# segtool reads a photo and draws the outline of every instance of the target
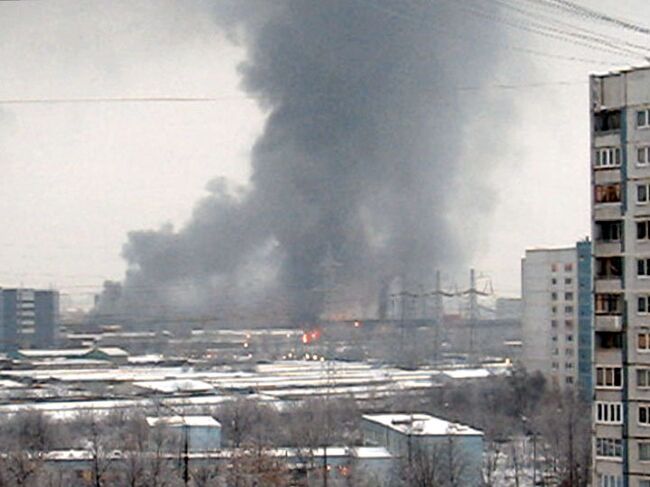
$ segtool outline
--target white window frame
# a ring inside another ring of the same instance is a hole
[[[605,147],[597,148],[595,152],[594,168],[601,169],[606,169],[620,167],[621,163],[621,152],[620,147],[611,146],[609,147]]]
[[[636,314],[642,316],[650,314],[650,295],[637,295],[637,303]],[[643,303],[643,306],[640,304]]]
[[[636,371],[636,378],[635,376],[636,384],[637,388],[647,390],[645,389],[650,389],[650,368],[637,368]],[[639,379],[640,374],[644,374],[645,376],[645,385],[641,385]]]
[[[596,366],[596,374],[595,389],[601,389],[620,390],[622,387],[622,373],[623,375],[622,367],[610,366]],[[607,374],[607,371],[611,371],[612,381],[612,385],[605,384],[606,380],[602,382],[605,382],[602,384],[598,384],[598,380],[599,370],[602,370],[603,378],[605,379]],[[615,379],[616,375],[615,372],[617,369],[619,372],[618,376],[621,384],[615,385]]]
[[[640,145],[636,147],[636,165],[643,167],[650,165],[650,145]],[[640,157],[642,153],[643,157]]]
[[[650,184],[636,184],[636,193],[635,197],[636,205],[640,206],[647,205],[650,201]],[[640,198],[640,189],[644,187],[645,194],[645,198]]]
[[[646,129],[650,128],[650,109],[645,108],[647,109],[637,110],[636,109],[635,116],[635,124],[637,129]],[[644,119],[643,123],[639,123],[639,114],[643,114]]]
[[[639,441],[637,445],[638,449],[638,460],[643,463],[650,462],[650,442],[646,441]],[[641,453],[642,445],[646,446],[648,451],[648,455],[647,458],[642,459],[641,457]]]
[[[650,240],[650,220],[645,219],[643,220],[638,220],[635,222],[636,226],[636,240],[639,241],[646,241]],[[639,225],[641,225],[646,228],[644,229],[645,237],[639,238]]]
[[[650,404],[641,404],[637,406],[637,421],[640,426],[649,427],[650,425]],[[641,413],[643,409],[645,412],[645,417],[646,421],[644,422],[641,421]]]
[[[617,402],[597,401],[595,404],[595,411],[596,417],[595,422],[601,424],[610,424],[619,425],[623,423],[622,406],[622,402]]]
[[[636,348],[638,352],[643,353],[645,353],[650,352],[650,331],[642,331],[637,333]],[[645,341],[645,348],[641,348],[639,345],[641,336],[643,336]]]
[[[598,487],[623,487],[623,480],[621,475],[609,474],[599,474],[599,480]]]
[[[650,278],[650,258],[646,257],[639,259],[638,257],[636,260],[636,274],[639,279],[646,279]]]
[[[596,457],[606,459],[622,459],[622,439],[618,438],[600,437],[596,437]],[[612,451],[615,455],[610,455],[599,453],[599,448],[602,444],[604,450],[608,451]]]

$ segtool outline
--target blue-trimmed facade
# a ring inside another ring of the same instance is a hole
[[[593,343],[593,310],[592,287],[592,245],[588,239],[577,243],[576,247],[577,253],[578,304],[578,385],[581,396],[587,401],[593,401],[593,388],[592,367],[593,359],[592,355]]]

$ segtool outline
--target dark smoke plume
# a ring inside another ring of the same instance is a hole
[[[494,24],[485,27],[467,18],[454,2],[423,0],[397,2],[390,0],[276,0],[258,3],[250,0],[225,3],[216,10],[216,18],[247,50],[247,60],[240,68],[245,90],[258,98],[269,114],[263,134],[253,149],[251,182],[244,188],[233,188],[221,180],[210,183],[208,196],[198,203],[191,221],[177,232],[171,228],[131,233],[123,252],[129,268],[119,299],[113,299],[113,306],[127,313],[143,308],[152,314],[189,309],[216,314],[238,307],[246,313],[286,313],[294,324],[313,322],[325,311],[377,312],[377,297],[388,279],[398,275],[411,282],[430,282],[435,269],[459,270],[481,228],[464,235],[465,223],[480,220],[492,200],[483,178],[493,163],[486,148],[484,157],[471,157],[471,141],[480,139],[482,132],[500,130],[490,118],[496,107],[483,92],[461,89],[489,82],[498,68],[501,34]],[[462,195],[478,195],[469,206]]]

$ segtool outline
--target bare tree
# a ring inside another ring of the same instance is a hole
[[[268,451],[262,448],[256,448],[254,449],[238,449],[232,457],[231,466],[227,476],[227,485],[230,487],[256,487],[260,486],[271,487],[285,487],[291,483],[291,476],[286,462],[269,453]]]

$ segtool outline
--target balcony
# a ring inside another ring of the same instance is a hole
[[[618,293],[622,292],[622,280],[620,277],[616,278],[598,278],[597,276],[594,285],[594,292],[599,293]]]
[[[620,241],[601,241],[599,240],[594,242],[594,256],[599,257],[614,256],[622,254],[622,246]]]
[[[601,331],[618,332],[622,330],[622,316],[618,315],[595,315],[594,325],[595,331]]]
[[[594,218],[600,220],[609,220],[620,219],[622,215],[622,207],[620,203],[613,202],[611,203],[595,203],[593,207]]]

